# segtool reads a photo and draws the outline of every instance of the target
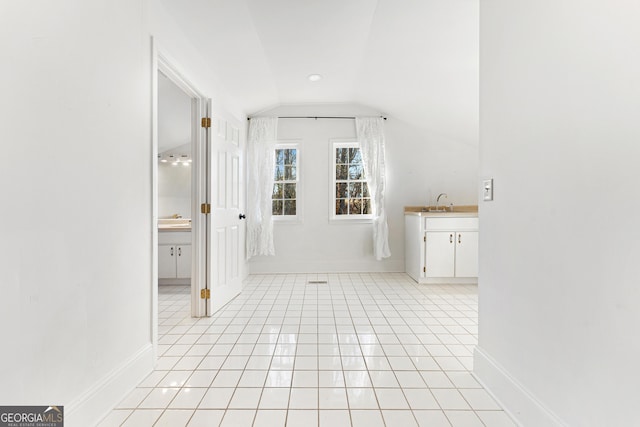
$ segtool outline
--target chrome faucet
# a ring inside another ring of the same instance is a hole
[[[448,199],[448,197],[446,193],[440,193],[437,198],[436,202],[435,211],[438,211],[439,209],[439,201],[442,196],[443,196]]]

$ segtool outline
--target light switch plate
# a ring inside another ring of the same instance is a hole
[[[488,180],[483,180],[483,200],[486,201],[492,201],[493,199],[493,179],[486,179]]]

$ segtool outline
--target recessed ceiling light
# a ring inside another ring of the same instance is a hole
[[[322,76],[319,74],[312,74],[308,76],[308,79],[313,82],[314,82],[318,81],[322,79]]]

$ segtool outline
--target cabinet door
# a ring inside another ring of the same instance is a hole
[[[426,268],[425,277],[454,277],[455,269],[454,261],[455,257],[455,243],[454,245],[455,232],[441,231],[426,232],[425,264]]]
[[[159,245],[158,256],[158,278],[176,278],[176,259],[175,254],[176,250],[174,245]]]
[[[176,278],[190,278],[192,270],[192,256],[191,245],[186,244],[184,245],[178,245],[176,249],[177,262],[176,267]]]
[[[456,254],[455,271],[456,277],[478,277],[478,231],[465,231],[463,232],[458,232],[456,236]]]

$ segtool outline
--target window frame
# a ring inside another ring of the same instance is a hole
[[[302,217],[303,208],[302,197],[302,190],[301,169],[302,165],[301,158],[301,145],[299,140],[288,140],[284,141],[278,141],[274,147],[274,157],[275,155],[275,151],[281,149],[296,149],[296,181],[295,179],[296,187],[296,215],[271,215],[275,223],[302,223]],[[274,160],[274,169],[273,173],[275,173],[276,164]],[[274,185],[279,182],[274,180]],[[272,193],[272,202],[273,200],[273,191]]]
[[[344,215],[336,215],[336,193],[335,195],[337,181],[336,176],[336,149],[341,148],[357,148],[361,149],[360,143],[352,139],[331,139],[329,146],[329,218],[329,222],[334,224],[347,223],[371,223],[374,217],[373,213],[369,214],[355,215],[350,214]],[[370,194],[371,211],[375,213],[375,208],[373,198]],[[369,185],[369,179],[362,180]],[[364,168],[364,160],[363,165]]]

